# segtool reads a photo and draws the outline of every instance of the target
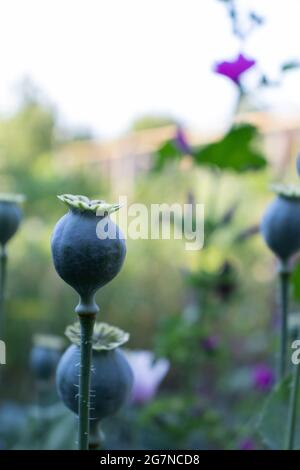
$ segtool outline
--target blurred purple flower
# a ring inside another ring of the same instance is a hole
[[[154,354],[149,351],[142,351],[127,351],[126,355],[134,375],[134,381],[132,395],[133,402],[141,404],[149,401],[154,397],[161,382],[168,372],[170,365],[168,360],[162,358],[154,361]]]
[[[237,58],[232,61],[224,61],[216,64],[214,70],[217,73],[225,76],[232,80],[234,83],[239,84],[240,80],[240,76],[245,72],[251,68],[256,64],[256,60],[246,58],[241,52]]]
[[[192,152],[191,146],[189,145],[185,132],[179,127],[177,127],[174,139],[175,144],[179,151],[180,151],[185,154],[191,154]]]
[[[207,352],[213,352],[218,348],[219,344],[219,339],[217,335],[211,335],[202,339],[201,344],[203,349]]]
[[[254,367],[252,375],[254,388],[259,391],[264,392],[266,392],[270,390],[273,385],[275,381],[275,375],[273,369],[272,369],[268,366],[264,364],[259,364]]]
[[[243,439],[239,444],[238,446],[238,450],[255,450],[255,443],[252,439],[248,437],[248,438]]]

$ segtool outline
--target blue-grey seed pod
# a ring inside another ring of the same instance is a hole
[[[109,217],[109,213],[119,209],[119,205],[109,205],[101,201],[91,201],[83,196],[64,195],[59,197],[70,207],[69,212],[60,219],[56,225],[52,236],[51,245],[53,260],[56,271],[62,279],[76,290],[81,297],[87,297],[94,294],[98,289],[106,284],[116,276],[122,267],[126,253],[126,247],[124,237],[119,229]],[[99,238],[97,233],[98,223],[105,219],[107,233],[112,234],[106,238]],[[103,216],[98,214],[103,208]]]
[[[5,245],[16,232],[20,224],[22,217],[22,211],[18,203],[21,201],[21,196],[5,194],[0,196],[0,244]]]
[[[30,353],[29,364],[32,371],[36,379],[43,381],[48,381],[54,377],[58,362],[62,354],[62,350],[64,346],[64,342],[63,338],[54,335],[36,334],[33,339],[33,346]]]
[[[57,365],[61,356],[60,351],[46,347],[40,346],[34,346],[31,351],[30,358],[30,366],[35,376],[39,380],[50,380],[54,376]]]
[[[91,385],[90,400],[90,419],[99,420],[107,416],[114,414],[127,400],[131,391],[133,383],[133,374],[126,358],[119,347],[127,342],[129,338],[129,334],[118,328],[105,323],[96,323],[93,330],[92,343]],[[75,413],[78,414],[79,390],[80,362],[81,329],[78,321],[76,323],[67,327],[66,335],[73,343],[65,352],[60,361],[57,369],[56,378],[58,393],[65,405]]]
[[[117,412],[128,399],[133,385],[133,374],[125,356],[120,349],[117,349],[97,351],[93,350],[91,374],[90,411],[90,419],[99,420],[112,415]],[[58,394],[66,406],[78,415],[79,386],[80,348],[73,343],[64,353],[58,365],[56,377]]]
[[[271,202],[263,216],[260,228],[263,238],[268,246],[281,261],[285,262],[300,250],[300,194],[298,188],[291,186],[286,187],[278,184],[274,189],[277,193],[276,199]]]

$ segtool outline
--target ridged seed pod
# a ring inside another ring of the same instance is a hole
[[[75,289],[82,298],[86,298],[92,295],[116,276],[122,267],[126,253],[126,247],[124,237],[119,229],[110,218],[109,214],[119,209],[119,205],[110,205],[98,200],[90,200],[83,196],[62,195],[58,197],[69,206],[69,212],[60,219],[54,229],[51,242],[53,260],[56,271],[64,281]],[[105,224],[105,230],[109,235],[105,238],[99,238],[99,221]]]
[[[118,346],[125,343],[128,339],[128,334],[119,329],[103,323],[97,323],[94,328],[92,358],[91,375],[90,410],[90,419],[99,421],[106,417],[110,416],[117,412],[128,399],[133,385],[133,374],[131,369],[125,356]],[[75,324],[67,329],[66,335],[74,342],[64,353],[58,365],[56,377],[57,387],[58,393],[65,405],[74,413],[78,414],[79,368],[80,357],[79,342],[80,338],[79,325]]]

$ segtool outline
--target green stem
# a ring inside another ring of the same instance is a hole
[[[279,374],[279,380],[282,380],[284,378],[286,370],[286,357],[287,351],[288,329],[288,302],[289,286],[289,282],[290,272],[286,266],[282,263],[279,271],[280,281],[280,286],[281,308],[281,330],[280,351]]]
[[[90,400],[90,385],[91,375],[92,353],[92,341],[93,331],[96,315],[97,314],[88,312],[79,314],[79,318],[81,329],[81,343],[80,350],[81,354],[80,361],[79,396],[79,432],[78,441],[80,450],[87,450],[89,442],[89,422]]]
[[[4,335],[5,315],[4,309],[5,295],[6,277],[7,255],[6,250],[4,245],[1,245],[0,252],[0,334],[3,339]]]
[[[288,418],[288,423],[286,443],[285,450],[293,450],[294,446],[295,435],[296,423],[297,408],[298,400],[298,394],[300,374],[300,365],[298,364],[294,366],[293,379],[291,387],[291,391],[289,407]]]

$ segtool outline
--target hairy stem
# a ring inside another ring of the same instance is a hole
[[[79,314],[79,318],[81,329],[81,341],[80,350],[81,354],[80,361],[79,396],[79,431],[78,442],[80,450],[87,450],[89,443],[89,419],[90,397],[91,364],[92,362],[92,341],[93,331],[96,315],[95,313],[89,313],[83,314]]]
[[[300,373],[300,365],[298,364],[294,366],[292,383],[288,415],[288,423],[285,450],[293,450],[294,446],[296,423],[297,409],[298,401],[298,397]]]
[[[7,255],[6,250],[4,245],[1,245],[0,252],[0,333],[2,338],[4,336],[5,318],[4,306],[5,298],[6,273],[7,259]]]
[[[288,306],[289,284],[290,272],[284,264],[282,264],[279,271],[280,281],[280,289],[281,311],[281,328],[280,351],[279,374],[279,380],[282,380],[284,378],[286,370],[286,356],[287,352],[288,330]]]

